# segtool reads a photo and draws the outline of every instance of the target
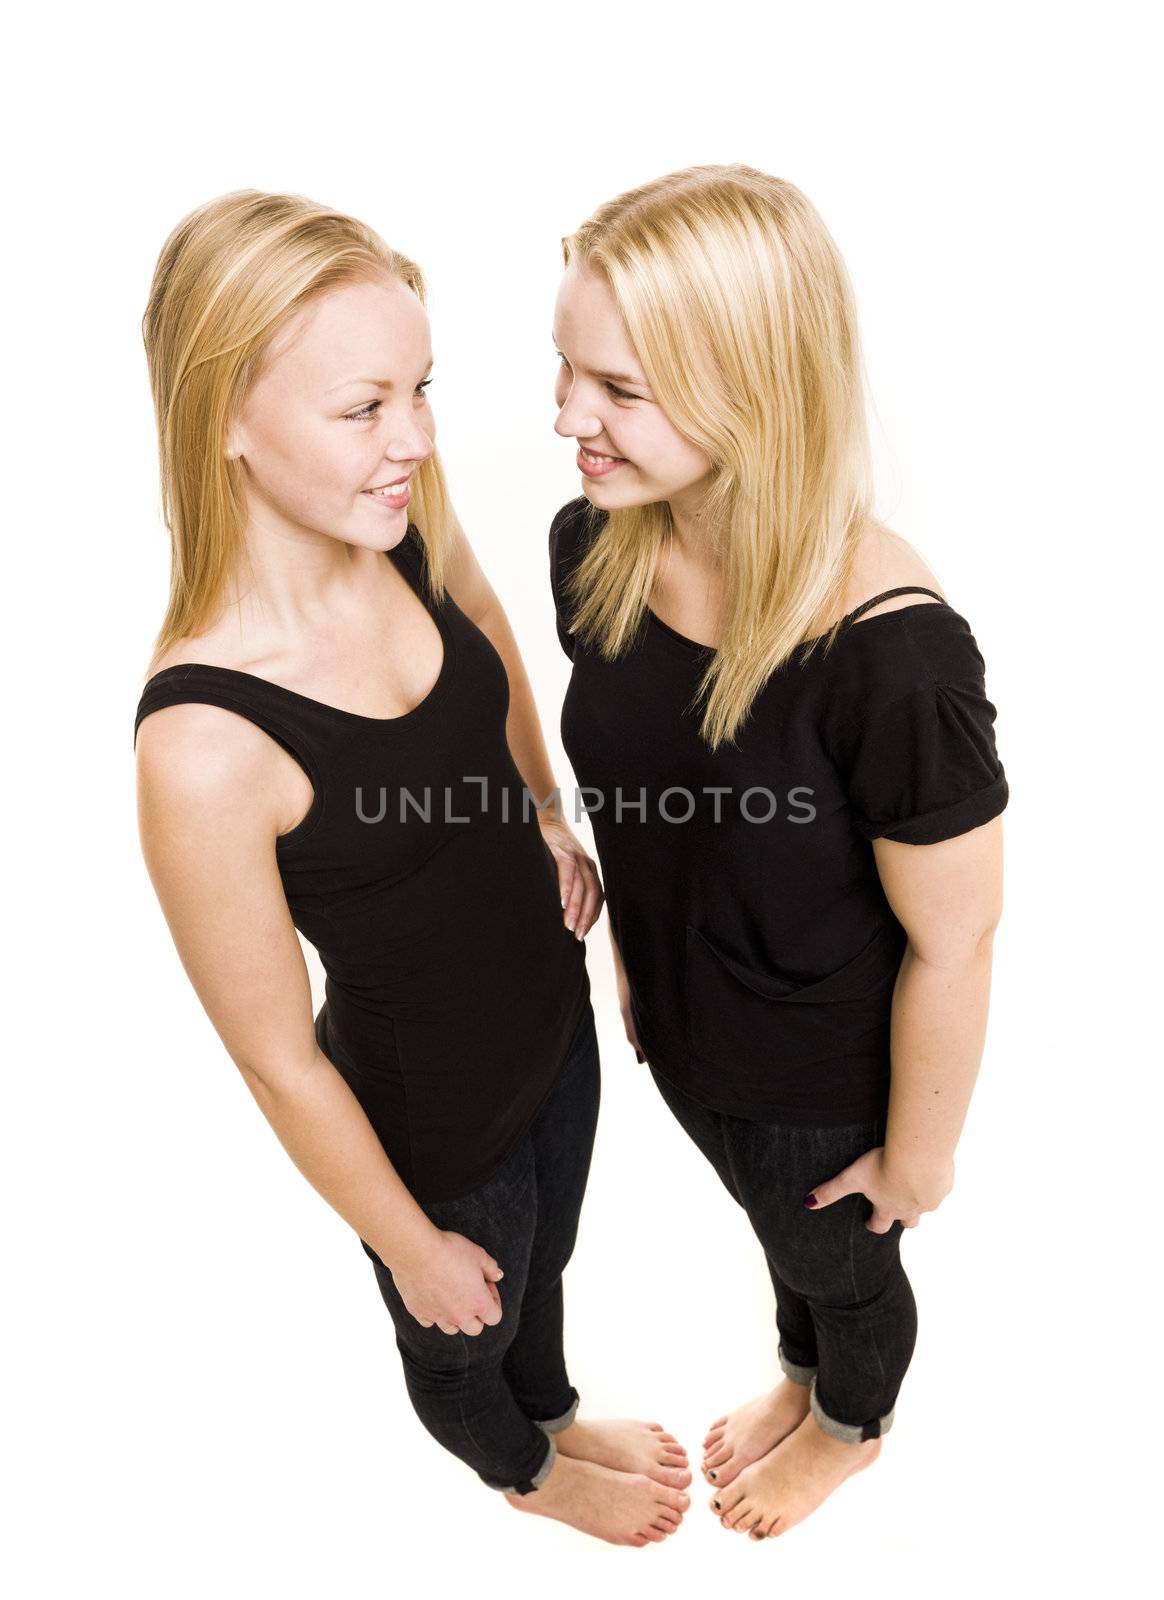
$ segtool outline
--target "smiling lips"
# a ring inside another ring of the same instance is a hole
[[[363,491],[368,497],[380,500],[394,509],[399,509],[407,503],[410,497],[409,478],[412,474],[387,484]]]
[[[622,458],[602,455],[588,450],[580,445],[577,458],[581,470],[589,478],[603,477],[627,462]]]

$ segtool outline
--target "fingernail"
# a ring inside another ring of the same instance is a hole
[[[566,897],[562,897],[560,903],[563,910],[567,902]]]
[[[575,930],[575,922],[567,920],[566,925],[567,929],[573,933]]]
[[[818,1203],[817,1199],[814,1193],[810,1193],[804,1200],[803,1204],[809,1208],[813,1208],[817,1207]]]

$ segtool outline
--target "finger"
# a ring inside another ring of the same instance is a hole
[[[812,1210],[822,1208],[851,1193],[860,1192],[860,1183],[855,1181],[846,1168],[843,1172],[824,1182],[815,1186],[804,1198],[804,1205]]]
[[[583,864],[582,869],[585,882],[585,890],[583,906],[578,931],[583,937],[592,928],[600,913],[604,898],[602,887],[594,863],[588,859]]]
[[[460,1330],[457,1325],[452,1325],[438,1321],[437,1325],[442,1332],[451,1335],[458,1333]]]
[[[483,1257],[482,1270],[487,1281],[499,1281],[503,1278],[504,1274],[498,1263],[486,1252],[482,1252]]]
[[[477,1336],[482,1332],[484,1324],[481,1317],[475,1316],[466,1317],[460,1325],[460,1330],[467,1335],[473,1337]]]
[[[582,912],[585,894],[585,879],[579,865],[575,863],[574,874],[565,910],[565,926],[577,936],[577,924]]]
[[[555,856],[558,865],[559,887],[561,905],[564,911],[567,907],[574,884],[577,870],[575,862],[570,855]]]
[[[904,1219],[904,1226],[908,1228],[915,1228],[918,1224],[920,1220],[920,1214],[915,1214],[914,1216],[908,1219]]]
[[[877,1234],[884,1234],[888,1233],[896,1219],[889,1213],[883,1211],[875,1206],[872,1216],[865,1224],[868,1230]]]

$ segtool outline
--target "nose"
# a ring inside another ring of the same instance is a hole
[[[385,458],[395,462],[414,461],[418,464],[431,456],[435,448],[434,438],[418,427],[391,439],[385,449]]]
[[[556,432],[563,437],[590,438],[602,432],[602,424],[594,414],[587,415],[580,405],[575,408],[572,403],[572,396],[568,396],[565,402],[561,407],[554,425]]]

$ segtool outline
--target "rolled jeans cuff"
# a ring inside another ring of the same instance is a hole
[[[811,1385],[817,1373],[817,1365],[799,1365],[792,1362],[785,1356],[782,1346],[778,1346],[778,1361],[783,1371],[791,1381],[806,1386]]]
[[[512,1495],[523,1495],[537,1490],[549,1475],[557,1455],[557,1448],[552,1436],[547,1436],[547,1451],[543,1462],[532,1477],[517,1485],[504,1486],[493,1484],[488,1485],[502,1493]]]
[[[538,1427],[550,1435],[562,1431],[574,1422],[580,1403],[580,1398],[575,1390],[575,1397],[569,1409],[558,1418],[543,1420],[533,1419]]]
[[[859,1443],[882,1436],[889,1431],[894,1419],[895,1407],[891,1407],[885,1415],[862,1424],[847,1424],[834,1419],[824,1411],[817,1394],[817,1381],[814,1376],[810,1389],[810,1410],[820,1428],[833,1437],[847,1443]]]

